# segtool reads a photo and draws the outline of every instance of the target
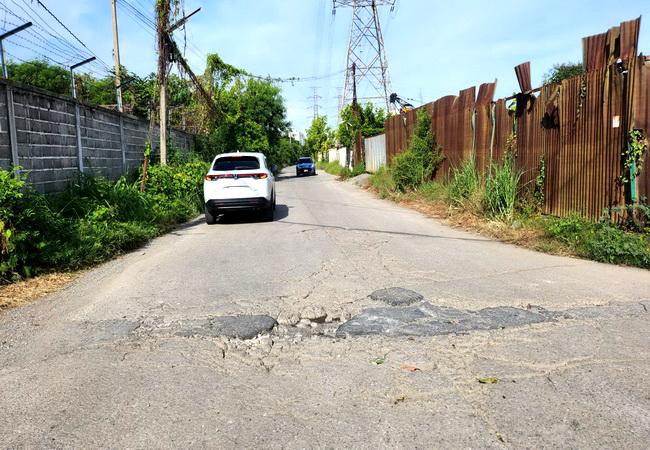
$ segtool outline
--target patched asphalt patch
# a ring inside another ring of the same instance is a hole
[[[251,339],[261,334],[270,332],[277,324],[275,319],[266,315],[242,315],[240,316],[225,316],[209,318],[204,320],[191,323],[184,323],[176,333],[177,336],[192,337],[196,336],[215,337],[222,337],[242,339]]]
[[[562,319],[587,319],[601,317],[620,317],[648,313],[649,309],[646,302],[600,306],[572,308],[562,311],[550,311],[540,307],[531,307],[526,309],[503,306],[487,308],[476,311],[462,310],[450,307],[432,305],[426,301],[419,304],[403,307],[383,307],[366,309],[337,328],[336,337],[381,335],[386,336],[430,336],[465,333],[476,330],[486,330],[516,327]]]
[[[393,287],[377,290],[370,294],[370,298],[376,301],[380,301],[392,306],[407,306],[424,300],[424,297],[420,294],[411,290],[399,287]]]

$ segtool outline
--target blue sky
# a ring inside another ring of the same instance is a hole
[[[581,37],[602,32],[624,20],[650,15],[650,3],[646,0],[604,1],[566,0],[562,1],[486,0],[398,0],[396,11],[381,10],[380,17],[384,33],[392,90],[406,97],[427,102],[470,86],[498,79],[497,96],[507,96],[518,89],[513,66],[530,59],[534,86],[538,85],[543,75],[554,63],[581,60]],[[191,18],[187,29],[188,59],[197,72],[203,71],[205,52],[217,52],[228,62],[256,74],[278,77],[299,77],[322,76],[344,70],[351,11],[340,8],[332,17],[332,0],[185,0],[185,10],[190,11],[200,6],[203,11]],[[55,13],[106,63],[112,63],[112,42],[109,0],[41,0]],[[321,80],[282,84],[290,121],[298,131],[309,126],[312,114],[312,86],[318,86],[322,114],[327,114],[332,125],[336,119],[338,90],[343,86],[343,73]],[[122,63],[135,72],[145,74],[155,70],[156,59],[154,39],[150,31],[131,16],[127,7],[118,2]],[[640,50],[650,54],[650,23],[642,23]],[[152,16],[153,0],[118,0],[127,2]],[[33,0],[0,0],[4,7],[20,12],[16,5]],[[29,56],[29,52],[8,42],[7,50],[19,56]],[[176,32],[177,41],[182,42],[183,32]]]

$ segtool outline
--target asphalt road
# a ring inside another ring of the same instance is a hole
[[[287,170],[277,185],[278,207],[274,223],[257,222],[251,215],[226,218],[213,227],[196,220],[138,250],[87,273],[58,294],[0,315],[0,448],[51,447],[372,448],[647,448],[650,437],[650,272],[536,253],[455,230],[325,175],[293,179]],[[387,299],[372,292],[393,286],[417,292]]]

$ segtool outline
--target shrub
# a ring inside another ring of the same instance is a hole
[[[485,187],[484,208],[487,215],[493,218],[501,220],[509,221],[513,220],[515,203],[517,195],[519,181],[521,177],[521,173],[515,169],[512,156],[507,155],[501,163],[491,164],[485,183]]]
[[[397,189],[401,191],[414,190],[426,181],[432,178],[445,158],[442,154],[442,149],[438,146],[432,131],[431,130],[431,119],[426,111],[420,109],[417,113],[417,124],[406,151],[396,156],[393,161],[392,171]]]
[[[56,269],[60,270],[75,269],[103,261],[118,253],[136,248],[167,229],[196,215],[201,210],[202,180],[209,164],[195,160],[175,166],[151,166],[146,192],[140,192],[138,184],[123,178],[114,183],[96,177],[81,176],[62,193],[47,196],[36,192],[9,171],[0,171],[0,281],[8,282],[40,272]]]
[[[399,154],[393,159],[392,174],[396,189],[403,192],[416,189],[422,184],[425,178],[425,169],[422,163],[421,157],[411,150],[408,150]]]
[[[466,205],[469,200],[473,200],[476,194],[480,190],[481,184],[480,175],[476,167],[474,157],[463,161],[459,167],[453,168],[452,175],[447,187],[448,199],[453,206],[462,207]]]
[[[608,222],[591,222],[577,216],[572,216],[568,218],[548,218],[545,227],[548,234],[566,245],[580,256],[602,262],[650,268],[650,243],[647,235],[631,233],[619,229]]]

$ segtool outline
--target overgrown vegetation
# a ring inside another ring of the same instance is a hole
[[[515,204],[517,197],[521,172],[517,171],[511,154],[507,154],[503,161],[491,164],[490,168],[485,181],[484,211],[489,217],[506,221],[512,221],[515,211]]]
[[[117,254],[134,249],[173,226],[194,217],[201,209],[202,178],[209,168],[206,162],[196,159],[174,165],[149,167],[146,192],[139,192],[139,182],[122,177],[116,183],[83,175],[65,191],[55,195],[43,195],[30,188],[23,178],[18,178],[10,171],[0,170],[0,281],[8,282],[50,271],[73,270],[103,261]]]
[[[413,134],[406,150],[394,158],[392,170],[393,180],[397,189],[403,192],[416,189],[425,182],[429,180],[434,176],[440,165],[444,160],[441,147],[437,145],[436,140],[431,129],[431,119],[426,111],[420,109],[417,113],[417,123]]]
[[[650,242],[648,233],[633,233],[622,230],[614,226],[609,221],[591,222],[577,216],[566,218],[549,218],[546,222],[546,231],[554,238],[566,245],[576,255],[597,261],[616,264],[622,264],[650,269]]]
[[[474,205],[472,209],[476,209],[477,203],[480,207],[481,178],[476,166],[474,158],[473,157],[462,162],[460,166],[452,169],[450,180],[447,189],[447,193],[450,204],[456,207],[469,207],[470,203]]]
[[[355,115],[352,105],[347,105],[340,110],[339,124],[336,130],[336,138],[340,145],[349,149],[353,148],[357,133],[361,133],[362,138],[373,136],[383,133],[386,116],[386,112],[380,108],[375,108],[372,103],[368,103],[358,108],[358,114]]]
[[[568,218],[561,218],[542,216],[539,212],[542,205],[545,176],[545,162],[540,162],[540,172],[536,178],[534,187],[520,186],[521,173],[516,170],[511,151],[503,160],[492,164],[483,178],[471,157],[452,170],[449,179],[443,183],[435,181],[428,181],[406,189],[399,186],[395,178],[398,157],[391,168],[381,167],[370,179],[370,185],[380,197],[408,203],[424,212],[440,217],[456,225],[481,231],[494,237],[542,251],[573,255],[602,262],[650,268],[650,229],[648,222],[650,207],[644,204],[631,205],[606,211],[603,219],[597,222],[591,221],[576,215]],[[619,218],[618,222],[611,222],[610,216]]]

